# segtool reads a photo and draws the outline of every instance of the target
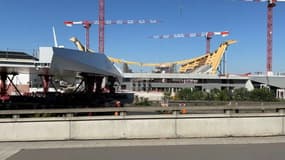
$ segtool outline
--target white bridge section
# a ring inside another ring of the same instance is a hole
[[[64,48],[46,47],[39,47],[39,62],[37,62],[36,66],[38,70],[45,69],[49,69],[50,74],[63,77],[75,76],[79,73],[84,73],[100,75],[119,77],[121,76],[119,72],[109,60],[105,54],[95,53],[89,53],[76,50],[68,49]]]

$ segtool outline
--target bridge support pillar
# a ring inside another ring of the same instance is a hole
[[[57,90],[52,80],[52,75],[48,74],[39,74],[39,77],[40,75],[42,81],[43,91],[44,94],[48,93],[50,84],[54,87],[55,91],[57,91]]]
[[[84,82],[85,87],[84,91],[88,93],[92,93],[94,92],[98,93],[102,93],[102,86],[103,78],[105,77],[101,76],[91,75],[86,74],[82,74],[83,80],[82,82]],[[96,87],[96,89],[94,88]],[[95,85],[96,83],[96,86]]]
[[[94,86],[95,80],[95,76],[84,76],[85,88],[85,92],[91,93],[94,92]]]
[[[40,76],[40,77],[42,81],[43,90],[44,94],[48,93],[49,87],[50,82],[54,87],[56,91],[57,91],[57,90],[52,82],[52,75],[50,74],[48,69],[46,68],[44,68],[42,74],[37,75]]]
[[[102,93],[102,85],[103,77],[99,76],[96,76],[95,78],[96,88],[95,92],[98,93]]]
[[[2,101],[5,100],[8,94],[7,93],[7,89],[6,82],[8,75],[6,72],[2,72],[0,75],[1,76],[0,83],[0,97]]]

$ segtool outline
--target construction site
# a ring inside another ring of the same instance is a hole
[[[158,20],[149,20],[145,19],[135,20],[105,20],[104,0],[99,0],[99,15],[98,20],[92,21],[87,20],[81,21],[65,21],[64,24],[70,27],[74,25],[82,25],[85,30],[85,44],[82,44],[75,36],[70,39],[77,49],[70,49],[57,45],[55,30],[53,30],[55,47],[40,47],[35,57],[27,53],[11,51],[0,51],[1,70],[0,97],[2,101],[2,105],[8,108],[12,106],[16,108],[24,106],[28,103],[33,103],[35,107],[43,106],[44,107],[76,106],[93,107],[114,103],[118,101],[126,103],[132,103],[128,94],[134,94],[140,97],[144,97],[158,101],[162,99],[164,92],[169,92],[173,95],[180,90],[186,88],[191,88],[209,92],[213,89],[217,89],[233,91],[234,89],[245,88],[250,91],[256,88],[268,88],[276,93],[276,97],[280,99],[285,99],[285,73],[273,73],[272,68],[272,10],[277,1],[272,0],[268,1],[267,25],[267,35],[266,74],[254,73],[232,74],[226,71],[225,56],[230,50],[231,45],[235,45],[239,41],[230,39],[220,42],[220,46],[211,52],[210,41],[215,36],[228,37],[231,31],[202,32],[156,35],[151,36],[152,39],[163,39],[186,38],[204,37],[206,41],[206,47],[205,52],[196,57],[190,57],[184,60],[154,63],[149,63],[137,61],[131,61],[105,55],[104,46],[104,26],[115,24],[155,24],[161,22]],[[90,29],[92,25],[98,25],[99,30],[98,33],[98,51],[90,49]],[[145,67],[150,67],[152,71],[144,72],[133,71],[132,67],[142,68]]]

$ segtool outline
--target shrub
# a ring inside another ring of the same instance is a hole
[[[253,91],[251,91],[249,96],[250,98],[250,100],[255,101],[276,101],[276,99],[274,93],[267,88],[262,88],[258,89],[254,89]]]
[[[250,100],[250,92],[245,88],[238,88],[240,89],[235,89],[233,92],[233,100],[240,101],[245,101]]]
[[[197,89],[196,89],[187,88],[183,89],[177,92],[176,95],[175,99],[184,100],[206,100],[208,96],[207,93]]]
[[[268,89],[267,88],[255,89],[252,91],[247,91],[247,89],[246,88],[242,88],[236,89],[232,92],[228,90],[213,89],[208,93],[200,90],[188,88],[184,89],[183,89],[176,93],[176,95],[175,99],[180,100],[202,100],[223,101],[227,101],[231,100],[242,101],[276,101],[276,99],[274,93]]]

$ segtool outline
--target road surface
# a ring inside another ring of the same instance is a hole
[[[0,159],[3,160],[7,158],[7,160],[89,160],[99,159],[104,160],[157,160],[161,159],[166,160],[242,160],[285,160],[285,137],[260,137],[252,138],[218,138],[196,139],[167,139],[145,140],[103,140],[81,141],[62,141],[40,142],[20,142],[0,143]]]

